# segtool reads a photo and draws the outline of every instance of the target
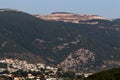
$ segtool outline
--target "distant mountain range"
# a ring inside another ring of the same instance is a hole
[[[22,60],[27,60],[28,62],[35,63],[39,62],[44,63],[48,65],[52,65],[57,66],[65,70],[82,71],[80,72],[89,71],[97,71],[105,69],[107,69],[120,66],[120,19],[108,20],[102,17],[98,16],[100,18],[96,18],[96,16],[90,15],[82,15],[83,17],[77,22],[80,24],[75,24],[74,21],[71,23],[72,19],[74,19],[74,15],[73,14],[65,13],[54,13],[50,15],[54,15],[63,14],[69,15],[73,15],[71,21],[66,21],[66,24],[64,20],[65,19],[58,21],[60,20],[49,20],[43,19],[37,16],[38,17],[20,11],[12,10],[0,10],[0,57],[3,58],[16,58]],[[90,22],[96,22],[96,24],[89,24],[87,23],[92,23]],[[68,19],[68,16],[63,18]],[[82,22],[82,24],[80,23],[79,22]]]

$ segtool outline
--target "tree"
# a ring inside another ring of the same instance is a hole
[[[66,78],[74,78],[75,74],[75,73],[71,71],[66,71],[68,72],[63,73],[63,76]]]

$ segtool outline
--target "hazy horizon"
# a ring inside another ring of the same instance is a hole
[[[104,0],[99,1],[95,0],[75,0],[77,1],[63,0],[58,1],[56,0],[48,0],[44,1],[40,0],[33,1],[35,0],[18,0],[20,1],[12,0],[13,1],[9,0],[4,0],[0,1],[0,8],[5,8],[16,9],[32,14],[49,14],[53,12],[67,12],[81,14],[91,14],[98,15],[108,18],[120,18],[120,10],[119,12],[120,4],[120,0],[106,0],[102,1]]]

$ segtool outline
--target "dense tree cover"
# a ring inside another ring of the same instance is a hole
[[[68,78],[74,78],[75,74],[75,73],[71,71],[66,71],[68,72],[63,73],[63,77]]]
[[[15,76],[20,76],[27,77],[28,76],[28,72],[22,70],[18,70],[18,71],[11,73]]]
[[[0,63],[0,68],[7,68],[7,64],[5,63]]]
[[[90,50],[90,51],[95,53],[96,61],[95,66],[99,64],[101,64],[102,60],[110,60],[108,59],[118,60],[120,59],[119,54],[120,56],[120,50],[119,52],[120,44],[120,36],[119,38],[120,33],[118,23],[119,23],[117,19],[117,23],[111,21],[105,20],[106,21],[98,20],[94,20],[92,21],[97,21],[100,23],[95,25],[83,24],[76,24],[60,22],[48,21],[41,20],[33,16],[23,12],[15,11],[6,11],[4,12],[0,12],[0,51],[1,57],[6,56],[8,56],[14,58],[26,59],[25,55],[22,54],[25,53],[32,53],[28,55],[32,55],[31,54],[37,55],[38,58],[42,58],[48,62],[48,63],[57,64],[64,60],[70,53],[72,53],[80,48],[84,48]],[[72,44],[71,42],[77,41],[77,40],[81,41],[76,44]],[[24,55],[22,57],[18,55],[16,58],[16,54],[20,54]],[[67,43],[67,46],[63,47],[66,43]],[[30,57],[28,61],[32,59]],[[64,48],[60,49],[62,45],[62,47]],[[6,54],[11,54],[9,55],[4,55]],[[117,25],[117,26],[115,25],[116,23]],[[112,58],[110,57],[113,56]]]
[[[114,68],[116,69],[106,70],[92,75],[87,78],[83,79],[86,80],[120,80],[120,68]]]

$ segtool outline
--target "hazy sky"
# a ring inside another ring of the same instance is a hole
[[[0,8],[5,8],[18,9],[29,13],[36,14],[47,14],[53,12],[69,12],[81,14],[94,14],[103,16],[109,18],[120,18],[120,0],[0,0]]]

